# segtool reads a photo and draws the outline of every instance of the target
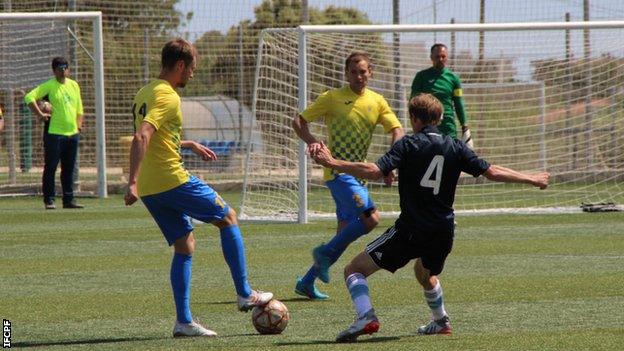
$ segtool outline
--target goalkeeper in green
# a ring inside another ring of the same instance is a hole
[[[436,43],[430,48],[430,56],[433,66],[427,69],[418,72],[412,81],[410,99],[415,96],[421,93],[428,93],[433,95],[442,103],[444,111],[442,120],[438,127],[440,132],[453,138],[457,138],[457,133],[455,119],[455,111],[462,129],[462,139],[468,146],[472,148],[472,142],[467,122],[468,118],[465,111],[460,78],[445,66],[448,59],[448,49],[444,44]]]

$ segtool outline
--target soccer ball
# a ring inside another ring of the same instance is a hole
[[[50,103],[46,101],[40,101],[39,104],[39,109],[44,113],[51,113],[52,109],[52,107]]]
[[[287,308],[280,300],[272,299],[269,303],[263,306],[257,306],[252,309],[252,323],[256,330],[261,334],[280,334],[287,326],[290,316]]]

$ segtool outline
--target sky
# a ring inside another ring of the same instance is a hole
[[[565,12],[570,12],[573,20],[583,20],[583,0],[486,0],[486,21],[495,22],[559,21],[564,19]],[[254,8],[260,4],[263,0],[182,0],[177,7],[184,13],[194,11],[194,18],[190,23],[188,30],[195,37],[208,30],[218,30],[224,32],[242,20],[254,18]],[[408,24],[449,23],[452,16],[459,23],[473,23],[479,21],[479,0],[399,0],[401,23]],[[392,24],[392,0],[308,0],[309,6],[323,9],[329,6],[354,7],[366,13],[374,24]],[[590,5],[590,20],[608,19],[616,20],[624,18],[624,0],[588,0]]]
[[[485,20],[490,23],[511,22],[543,22],[564,21],[566,11],[570,14],[572,21],[583,21],[583,0],[485,0]],[[218,30],[224,33],[231,27],[246,19],[253,20],[255,7],[262,3],[262,0],[182,0],[177,7],[183,14],[192,10],[194,14],[187,30],[191,40],[198,39],[205,31]],[[479,23],[479,0],[400,0],[400,23],[406,24],[450,23],[452,17],[456,23]],[[517,68],[528,75],[530,71],[530,61],[551,56],[561,57],[565,55],[564,32],[535,33],[533,37],[520,33],[515,37],[505,37],[501,34],[487,34],[486,39],[486,55],[515,57],[514,52],[522,41],[533,41],[538,40],[544,42],[544,49],[530,57],[514,62]],[[365,13],[374,24],[392,24],[392,0],[308,0],[309,6],[323,9],[329,6],[354,7]],[[624,20],[624,0],[589,0],[589,20]],[[608,52],[620,57],[624,56],[624,47],[617,41],[607,39],[603,34],[601,38],[595,30],[591,35],[598,39],[592,40],[592,53],[596,55]],[[427,35],[402,36],[401,41],[423,42],[427,46],[435,42],[449,42],[450,33],[432,34]],[[458,34],[456,51],[469,51],[475,56],[478,39],[470,33]],[[574,43],[572,50],[575,57],[582,57],[582,33],[578,31],[572,33]],[[497,45],[487,45],[489,40],[497,35],[501,36]],[[624,37],[624,29],[612,34],[620,38]]]

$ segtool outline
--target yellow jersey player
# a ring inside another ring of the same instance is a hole
[[[185,39],[174,39],[162,48],[161,71],[159,78],[144,86],[136,95],[132,109],[135,131],[130,154],[130,170],[128,188],[125,198],[126,205],[132,205],[140,198],[160,228],[169,245],[174,247],[170,276],[177,317],[172,336],[216,336],[215,332],[206,328],[193,320],[190,308],[190,292],[192,257],[195,247],[191,218],[210,223],[219,228],[223,253],[230,270],[238,298],[238,307],[242,312],[267,303],[274,297],[271,293],[252,290],[247,280],[245,251],[235,211],[209,186],[190,174],[184,169],[180,151],[182,147],[190,149],[207,161],[216,159],[214,152],[196,142],[181,140],[182,120],[180,98],[175,89],[184,87],[192,77],[196,64],[196,49]]]
[[[345,76],[348,84],[341,88],[328,91],[321,95],[293,121],[293,128],[296,133],[307,145],[307,150],[312,156],[319,150],[321,142],[309,132],[308,123],[323,118],[327,126],[329,147],[335,157],[342,160],[361,162],[365,160],[376,125],[381,124],[387,133],[391,133],[393,143],[400,139],[404,133],[400,123],[383,96],[367,88],[368,82],[372,75],[372,62],[366,53],[354,52],[345,60]],[[319,291],[314,284],[317,277],[324,282],[329,282],[329,268],[340,256],[351,242],[375,228],[379,221],[379,215],[364,183],[351,175],[338,173],[327,167],[324,171],[324,179],[335,201],[338,224],[335,236],[327,243],[317,247],[312,251],[314,263],[302,278],[298,278],[295,289],[297,294],[313,299],[327,299],[327,295]],[[392,177],[388,176],[386,183],[392,183]]]

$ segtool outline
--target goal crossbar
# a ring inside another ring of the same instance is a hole
[[[576,22],[527,22],[505,23],[480,23],[458,24],[432,24],[428,25],[424,24],[418,25],[405,24],[401,25],[302,25],[297,28],[302,32],[307,33],[377,33],[400,32],[423,32],[482,31],[486,30],[491,31],[512,31],[535,30],[557,30],[590,29],[603,29],[620,28],[624,27],[624,21],[578,21]],[[275,31],[280,29],[275,28],[273,29],[264,29],[267,31]]]

